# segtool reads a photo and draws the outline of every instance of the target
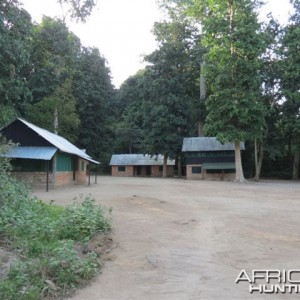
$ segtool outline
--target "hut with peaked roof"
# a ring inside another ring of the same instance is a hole
[[[110,165],[112,169],[112,176],[143,176],[162,177],[163,171],[163,155],[156,155],[150,156],[152,155],[136,154],[116,154],[111,157]],[[167,164],[167,177],[173,177],[174,171],[175,160],[168,159]]]
[[[235,166],[235,149],[233,143],[228,143],[222,144],[214,137],[192,137],[188,138],[184,138],[183,142],[182,151],[185,155],[186,163],[186,173],[187,179],[196,179],[203,180],[207,179],[212,180],[234,180],[236,171]],[[244,143],[241,143],[241,150],[245,149]]]
[[[99,162],[92,159],[85,151],[81,150],[64,138],[49,131],[28,122],[20,118],[18,118],[6,126],[0,129],[0,134],[17,145],[4,154],[4,156],[11,158],[14,169],[14,173],[17,177],[35,185],[45,184],[47,192],[50,186],[59,186],[72,183],[79,184],[83,184],[87,182],[87,166],[89,163],[100,164]]]

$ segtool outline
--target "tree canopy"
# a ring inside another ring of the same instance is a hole
[[[167,14],[166,19],[154,24],[153,29],[158,48],[144,57],[146,67],[127,79],[118,90],[113,87],[108,63],[99,49],[83,46],[78,37],[71,32],[65,22],[66,16],[84,22],[97,3],[93,0],[59,0],[67,14],[60,18],[44,17],[40,24],[32,23],[30,15],[22,7],[19,1],[2,0],[0,7],[0,125],[5,125],[15,117],[19,116],[68,138],[100,161],[106,169],[112,153],[135,153],[162,154],[173,157],[178,161],[178,175],[181,169],[180,163],[182,159],[181,149],[183,137],[197,136],[205,123],[205,134],[215,136],[222,142],[233,142],[237,146],[236,153],[240,153],[238,146],[240,141],[245,141],[247,150],[242,159],[247,177],[271,176],[297,179],[299,175],[300,132],[299,113],[300,109],[299,98],[299,0],[291,0],[294,10],[287,24],[282,26],[271,16],[264,24],[257,21],[257,13],[261,3],[257,0],[159,0],[160,4]],[[244,176],[240,157],[236,156],[237,180],[242,182]]]

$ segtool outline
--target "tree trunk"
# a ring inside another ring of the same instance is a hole
[[[236,174],[236,178],[235,182],[239,182],[241,183],[245,182],[245,180],[243,172],[241,157],[240,141],[235,141],[235,160]]]
[[[54,119],[53,123],[54,131],[55,134],[58,134],[58,125],[59,127],[58,122],[58,111],[57,106],[54,111]]]
[[[262,144],[258,144],[257,140],[256,138],[254,142],[255,154],[255,172],[254,181],[259,181],[260,177],[260,176],[262,165],[264,153],[263,146]]]
[[[204,123],[203,121],[199,119],[198,122],[198,135],[199,137],[203,137],[204,135]]]
[[[200,117],[198,121],[198,135],[199,137],[203,137],[204,135],[204,129],[203,131],[204,125],[204,111],[201,111],[201,107],[202,109],[204,106],[204,104],[203,104],[206,98],[206,82],[205,77],[203,73],[203,69],[205,65],[205,61],[202,61],[201,63],[200,70],[200,110],[199,115]]]
[[[297,147],[294,153],[293,167],[293,171],[292,178],[294,180],[298,180],[299,178],[299,165],[300,153],[299,149],[300,151],[298,144]]]
[[[178,155],[178,177],[181,178],[182,176],[182,158],[180,152]]]
[[[163,178],[167,178],[167,166],[168,154],[165,153],[163,159]]]

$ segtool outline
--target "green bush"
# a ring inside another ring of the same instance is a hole
[[[55,278],[55,283],[61,287],[81,283],[82,280],[91,279],[97,272],[99,268],[99,264],[96,253],[92,252],[87,254],[84,258],[80,257],[79,253],[74,249],[74,241],[61,241],[59,246],[52,251],[49,261],[47,273],[49,278]]]
[[[22,259],[11,268],[6,279],[0,282],[0,299],[38,299],[49,296],[56,297],[92,278],[98,272],[100,265],[96,253],[90,252],[84,255],[76,250],[75,243],[81,242],[83,246],[97,233],[104,233],[110,229],[110,225],[104,214],[104,208],[95,204],[95,200],[88,197],[80,203],[77,202],[65,209],[55,206],[46,204],[36,199],[25,198],[18,203],[12,201],[3,206],[0,215],[0,234],[8,240],[12,248],[22,255]],[[47,284],[48,280],[53,283],[52,287]]]
[[[78,241],[84,241],[87,239],[89,240],[95,233],[104,232],[110,229],[110,225],[108,221],[105,217],[105,209],[100,206],[95,204],[95,200],[90,197],[88,197],[83,200],[81,195],[81,202],[76,202],[71,205],[67,207],[61,216],[59,222],[61,230],[60,234],[60,238],[66,239],[70,239]]]
[[[41,292],[45,284],[39,273],[40,268],[38,262],[39,261],[26,260],[14,264],[11,268],[8,274],[6,279],[0,283],[0,295],[1,299],[12,300],[18,299],[23,300],[36,299],[40,299]]]
[[[95,234],[106,232],[111,228],[106,216],[106,210],[102,207],[95,204],[95,200],[89,197],[76,202],[65,209],[51,204],[49,205],[31,196],[27,187],[10,176],[11,167],[7,159],[0,158],[0,236],[18,256],[18,261],[12,265],[6,277],[0,283],[0,299],[11,300],[26,300],[48,298],[53,298],[64,295],[68,290],[80,285],[97,274],[100,266],[96,253],[92,252],[84,254],[79,251]]]

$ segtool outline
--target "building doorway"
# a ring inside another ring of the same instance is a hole
[[[151,171],[151,166],[146,166],[146,176],[151,176],[152,172]]]
[[[142,172],[142,167],[141,166],[137,166],[136,169],[136,174],[137,176],[141,176]]]

